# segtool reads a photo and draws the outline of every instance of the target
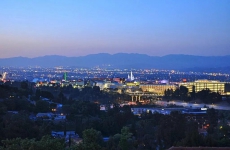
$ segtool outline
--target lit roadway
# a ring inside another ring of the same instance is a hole
[[[6,74],[8,73],[4,72],[2,76],[3,81],[6,77]]]
[[[2,79],[1,77],[0,80],[4,80],[6,78],[6,74],[8,73],[4,72],[2,75]]]
[[[207,107],[221,110],[230,110],[230,104],[229,104],[226,102],[224,102],[216,104],[212,104],[196,103],[191,103],[180,101],[176,100],[178,101],[171,100],[173,101],[168,102],[163,100],[155,102],[159,105],[163,106],[167,106],[167,104],[174,104],[180,106],[189,107],[196,108],[200,108],[204,107],[205,104]]]

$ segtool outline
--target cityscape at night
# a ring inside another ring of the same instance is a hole
[[[147,0],[143,1],[137,0],[99,0],[95,1],[89,0],[80,1],[74,0],[48,0],[44,1],[36,0],[31,1],[1,0],[0,6],[0,150],[230,150],[230,0]]]
[[[135,80],[147,81],[151,81],[153,82],[163,80],[168,80],[171,82],[179,82],[185,79],[188,81],[194,81],[199,79],[218,80],[224,82],[230,82],[229,73],[219,72],[201,72],[187,71],[171,70],[149,69],[108,69],[96,67],[92,68],[80,68],[62,67],[46,68],[38,67],[34,68],[26,67],[22,67],[18,68],[14,67],[1,67],[0,69],[2,73],[6,73],[4,80],[15,80],[22,81],[26,80],[31,81],[36,78],[39,80],[44,80],[48,81],[57,80],[62,81],[64,73],[67,73],[67,77],[69,81],[88,78],[89,79],[100,78],[104,79],[109,78],[117,78],[115,77],[123,78],[127,78],[129,73],[132,71],[135,76]]]

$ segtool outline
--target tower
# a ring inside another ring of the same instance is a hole
[[[128,73],[128,80],[133,81],[135,79],[131,70],[130,76]]]
[[[67,73],[65,71],[64,76],[64,80],[67,81]]]
[[[132,72],[131,70],[130,80],[133,81],[134,79],[134,77]]]

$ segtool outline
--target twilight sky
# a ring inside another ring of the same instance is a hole
[[[230,55],[230,0],[133,0],[0,0],[0,58],[20,56],[31,57],[50,55],[79,56],[98,53],[108,53],[112,54],[121,52],[126,53],[139,53],[157,56],[161,56],[169,54],[185,54],[209,56]]]

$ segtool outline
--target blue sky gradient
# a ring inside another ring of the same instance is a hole
[[[209,56],[230,55],[230,0],[224,0],[143,0],[99,0],[95,1],[91,0],[19,0],[2,0],[0,3],[0,46],[1,58],[20,56],[33,57],[47,55],[81,56],[89,54],[100,53],[108,53],[112,54],[121,52],[126,53],[139,53],[157,56],[161,56],[169,54],[184,54]]]

